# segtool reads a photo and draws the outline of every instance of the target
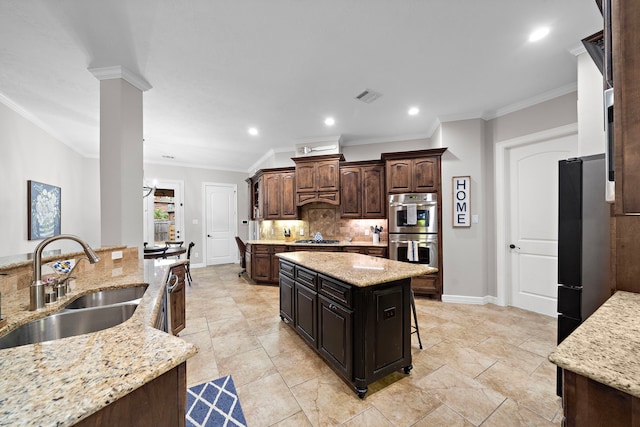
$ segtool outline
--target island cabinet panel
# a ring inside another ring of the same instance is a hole
[[[281,318],[285,318],[289,320],[289,321],[293,321],[294,302],[294,283],[293,279],[281,273],[280,278],[280,314]]]
[[[359,397],[363,398],[368,390],[368,385],[401,368],[407,375],[411,368],[410,278],[367,286],[355,286],[293,263],[294,275],[294,308],[292,321],[287,308],[291,297],[291,277],[283,271],[291,271],[291,262],[281,259],[280,276],[280,315],[283,320],[288,320],[293,327],[314,350],[318,352],[332,369],[354,388]]]
[[[184,427],[186,423],[185,417],[186,405],[186,363],[183,363],[110,404],[99,411],[76,423],[75,426],[83,427],[110,426],[135,426]]]
[[[332,300],[320,294],[319,301],[319,318],[318,349],[325,359],[331,362],[335,368],[344,376],[348,378],[352,375],[353,358],[352,355],[352,322],[353,312],[345,307],[337,304]]]
[[[317,292],[296,281],[294,285],[294,290],[295,294],[294,299],[295,303],[294,316],[294,324],[297,331],[313,348],[317,348],[317,301],[318,299]]]

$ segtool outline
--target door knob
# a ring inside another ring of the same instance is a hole
[[[212,236],[208,234],[207,237],[212,237]]]
[[[520,249],[520,247],[519,247],[514,244],[510,244],[509,247],[511,249]]]

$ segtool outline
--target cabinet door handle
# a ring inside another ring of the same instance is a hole
[[[336,307],[337,308],[334,304],[330,303],[329,305],[329,309],[333,311],[335,311]]]

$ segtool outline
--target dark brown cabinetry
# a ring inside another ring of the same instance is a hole
[[[322,202],[337,205],[339,204],[339,163],[344,160],[343,154],[335,154],[333,155],[328,155],[292,158],[295,163],[296,205],[299,206],[313,202]]]
[[[267,219],[270,220],[289,220],[298,218],[298,213],[295,198],[295,171],[291,168],[272,168],[258,171],[253,177],[249,179],[251,195],[251,211],[252,219],[257,220]]]
[[[265,172],[263,176],[264,198],[264,219],[298,219],[297,207],[295,204],[295,172],[291,170],[282,172]]]
[[[78,427],[113,426],[130,426],[183,427],[186,423],[185,417],[186,403],[186,363],[184,362],[164,374],[136,389],[74,425]]]
[[[168,299],[169,329],[170,333],[177,336],[179,332],[185,329],[186,325],[186,299],[185,276],[185,268],[184,264],[179,264],[171,267],[167,285],[169,298]]]
[[[304,340],[321,355],[330,367],[348,383],[352,385],[359,396],[364,397],[368,390],[368,385],[399,369],[407,373],[412,369],[410,345],[410,279],[362,287],[354,286],[284,260],[280,260],[280,315],[283,320],[287,320]]]
[[[245,258],[246,268],[252,280],[256,282],[269,283],[277,283],[279,278],[279,264],[278,259],[274,254],[286,251],[286,245],[265,245],[248,243],[246,246]]]
[[[424,158],[402,159],[390,159],[386,161],[386,173],[387,189],[388,193],[410,193],[431,192],[437,189],[440,179],[439,159],[435,157],[426,157]]]
[[[340,168],[340,206],[342,218],[360,218],[365,219],[386,218],[387,207],[385,198],[384,169],[382,163],[372,162],[344,163]]]
[[[387,248],[378,246],[374,247],[370,246],[346,246],[342,248],[344,252],[358,253],[366,255],[379,257],[386,258],[387,256]]]

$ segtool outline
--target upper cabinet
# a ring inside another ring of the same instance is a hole
[[[326,155],[305,157],[291,158],[295,163],[296,206],[300,206],[312,202],[323,202],[335,205],[339,205],[339,188],[340,176],[339,172],[340,162],[344,160],[344,156],[341,154]]]
[[[440,171],[441,155],[447,148],[441,149],[422,150],[394,153],[385,153],[381,156],[385,162],[387,191],[389,193],[409,193],[432,192],[439,191]]]
[[[298,218],[297,207],[295,203],[295,187],[296,175],[293,168],[275,168],[261,170],[251,178],[252,219],[257,220],[265,219],[272,220],[289,220]]]
[[[386,211],[384,177],[384,165],[380,162],[355,162],[351,163],[343,163],[340,168],[340,209],[342,218],[356,218],[369,219],[386,218]]]

